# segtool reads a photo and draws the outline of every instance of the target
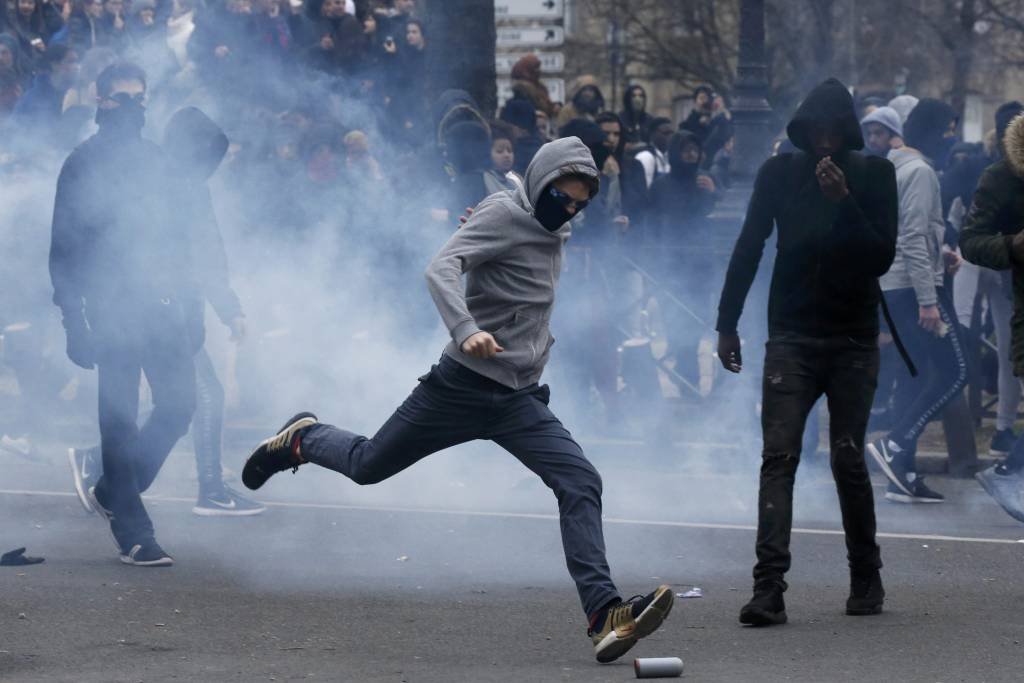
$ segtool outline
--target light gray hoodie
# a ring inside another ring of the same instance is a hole
[[[941,250],[945,228],[942,216],[941,193],[938,177],[930,165],[918,151],[906,147],[889,151],[888,158],[895,166],[899,201],[899,217],[896,256],[890,270],[879,280],[883,291],[910,288],[914,289],[919,306],[932,306],[937,302],[936,288],[943,284],[944,264]]]
[[[467,368],[515,390],[539,382],[553,341],[549,328],[555,290],[561,269],[563,246],[571,234],[568,223],[551,233],[534,218],[534,207],[544,189],[556,178],[574,173],[599,178],[598,170],[588,149],[576,136],[557,140],[542,146],[527,169],[523,184],[518,190],[494,193],[478,205],[469,221],[454,234],[428,266],[425,275],[430,292],[452,339],[443,352]],[[480,330],[490,332],[505,350],[491,359],[477,359],[461,352],[461,343]]]

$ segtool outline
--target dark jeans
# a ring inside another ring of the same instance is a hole
[[[827,397],[830,418],[831,467],[837,487],[851,571],[862,573],[881,567],[880,551],[875,539],[876,525],[872,487],[864,458],[864,438],[876,384],[879,360],[877,342],[873,339],[855,340],[848,337],[830,338],[810,338],[793,335],[774,335],[767,344],[763,383],[762,421],[764,445],[760,482],[757,560],[754,570],[755,583],[778,582],[784,586],[783,577],[791,565],[790,544],[794,479],[800,456],[802,435],[808,414],[822,393]]]
[[[920,327],[918,303],[913,289],[892,290],[884,294],[892,316],[909,355],[920,370],[918,377],[912,379],[905,367],[901,368],[894,400],[895,421],[888,436],[911,455],[916,449],[917,440],[927,425],[961,392],[967,381],[967,360],[956,314],[944,288],[938,288],[938,306],[941,317],[949,332],[941,338]]]
[[[303,433],[301,447],[302,458],[342,474],[359,484],[373,484],[387,479],[429,455],[455,445],[478,439],[491,440],[512,454],[553,490],[558,501],[563,546],[570,575],[575,581],[584,610],[589,616],[619,595],[611,579],[605,553],[602,526],[602,480],[573,438],[548,408],[549,388],[535,385],[516,391],[483,377],[446,356],[423,377],[412,393],[371,439],[325,424],[314,425]]]
[[[218,378],[209,356],[204,347],[195,357],[196,397],[196,408],[192,423],[192,433],[200,492],[200,496],[217,494],[223,491],[222,460],[222,439],[225,397],[223,387]]]
[[[188,430],[194,409],[196,392],[192,342],[179,327],[161,331],[158,323],[139,324],[141,331],[138,339],[111,341],[98,349],[99,421],[103,467],[103,474],[96,486],[96,494],[101,503],[113,512],[112,530],[123,550],[128,551],[134,545],[154,538],[153,526],[140,497],[151,485],[174,445]],[[154,409],[142,428],[137,425],[140,381],[143,371],[151,389]]]

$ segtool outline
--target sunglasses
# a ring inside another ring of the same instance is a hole
[[[114,94],[105,98],[110,101],[115,102],[119,105],[125,105],[132,104],[143,105],[145,102],[145,93],[141,93],[131,94],[122,92]]]
[[[590,200],[577,200],[553,186],[548,189],[549,194],[566,208],[574,207],[576,212],[579,212],[585,209],[590,202]]]

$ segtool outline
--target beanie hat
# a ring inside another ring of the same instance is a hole
[[[903,126],[898,112],[891,107],[885,106],[876,109],[862,119],[860,123],[862,127],[870,123],[876,123],[882,125],[898,137],[903,137]]]
[[[997,110],[995,114],[995,122],[997,141],[1001,142],[1010,123],[1016,116],[1024,112],[1024,105],[1017,101],[1012,101],[1003,104]]]
[[[888,106],[897,111],[899,115],[901,122],[905,123],[911,112],[917,106],[919,99],[911,95],[900,95],[889,101]]]

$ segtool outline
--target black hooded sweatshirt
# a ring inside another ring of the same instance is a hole
[[[765,243],[775,225],[778,229],[777,252],[771,286],[768,315],[770,336],[788,333],[817,338],[840,336],[867,339],[878,335],[879,278],[889,269],[895,254],[898,219],[898,200],[894,166],[885,159],[865,156],[855,151],[864,147],[851,96],[840,82],[831,78],[814,89],[799,108],[786,131],[798,152],[781,154],[766,161],[759,170],[745,220],[731,258],[720,303],[717,331],[735,334],[743,305],[759,264]],[[832,158],[845,175],[850,194],[836,204],[821,193],[815,174],[816,163],[809,132],[814,123],[838,126],[844,137],[842,150]]]
[[[167,124],[163,145],[173,180],[172,187],[176,197],[175,204],[183,228],[188,229],[194,271],[201,293],[210,303],[219,319],[226,325],[243,315],[240,299],[230,284],[228,262],[207,182],[222,161],[230,143],[219,126],[200,110],[194,107],[186,107],[175,113]]]
[[[673,245],[688,244],[693,237],[691,229],[695,222],[708,216],[715,207],[715,195],[696,186],[700,163],[686,165],[680,159],[685,144],[691,144],[701,148],[701,140],[689,131],[673,134],[669,145],[668,156],[671,167],[670,173],[655,178],[650,190],[651,205],[646,239],[656,245]]]

